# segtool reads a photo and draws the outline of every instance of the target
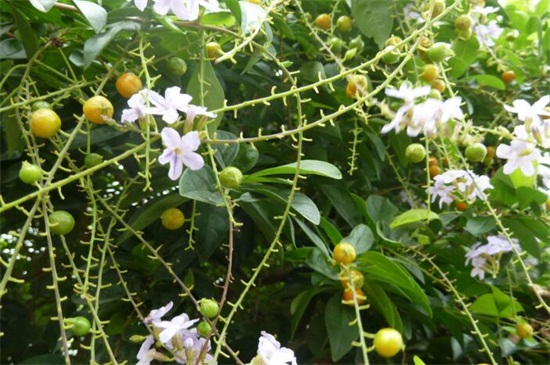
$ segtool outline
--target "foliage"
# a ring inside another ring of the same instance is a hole
[[[158,2],[144,1],[8,0],[0,2],[0,51],[1,201],[1,363],[135,363],[142,343],[157,341],[157,363],[176,360],[178,344],[160,342],[153,311],[174,302],[169,317],[186,312],[186,326],[194,325],[188,318],[203,318],[201,355],[187,362],[261,363],[266,345],[301,363],[544,363],[549,353],[549,180],[547,157],[550,126],[549,89],[550,40],[548,0],[539,0],[536,6],[502,5],[492,0],[405,1],[319,0],[219,0],[201,1],[198,14],[159,11]],[[33,134],[29,125],[32,104],[45,100],[61,119],[61,128],[45,138]],[[406,347],[388,361],[373,351],[373,338],[380,329],[389,327],[401,333]],[[89,122],[82,110],[85,101],[100,94],[113,104],[113,117],[96,109],[100,124]],[[117,77],[130,71],[139,77],[145,89],[127,99],[117,92]],[[65,211],[74,217],[74,229],[57,235],[49,219],[55,211]],[[342,241],[355,248],[354,262],[337,264],[332,249]],[[183,211],[182,228],[166,229],[160,217],[172,207]],[[91,330],[75,336],[72,317],[90,321]],[[405,151],[414,142],[427,152],[409,163]],[[21,185],[20,168],[31,164],[40,170]],[[484,157],[466,158],[466,147],[481,143]],[[455,19],[466,14],[472,19],[471,29],[455,29]],[[198,306],[209,299],[220,308],[203,317]],[[516,326],[526,322],[535,330],[532,337],[516,334]],[[362,288],[355,288],[351,269],[363,273]],[[330,26],[319,27],[314,20],[321,14],[329,15]],[[425,63],[437,66],[430,80],[423,73]],[[337,26],[338,17],[351,17],[354,26]],[[345,290],[351,291],[351,299],[341,299]],[[163,110],[157,101],[172,103]]]

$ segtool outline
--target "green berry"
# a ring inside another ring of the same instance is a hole
[[[388,45],[382,52],[386,52],[383,57],[383,59],[384,63],[389,64],[394,64],[398,62],[400,57],[400,53],[396,47],[392,45]]]
[[[70,326],[70,329],[74,336],[80,337],[86,335],[90,332],[91,328],[91,324],[89,320],[85,317],[81,316],[77,316],[77,317],[65,319],[65,323]]]
[[[327,44],[332,51],[338,53],[341,51],[344,45],[344,44],[343,40],[337,37],[333,37],[328,40],[327,39]]]
[[[91,168],[103,162],[103,158],[104,157],[99,154],[95,153],[90,153],[86,155],[84,160],[84,164],[86,168]]]
[[[177,57],[173,57],[168,60],[167,67],[167,69],[169,73],[175,76],[181,76],[185,74],[187,70],[187,63],[181,58]]]
[[[37,166],[26,161],[24,161],[21,168],[19,172],[19,177],[24,183],[29,184],[33,184],[41,179],[43,174],[41,168]]]
[[[349,16],[343,15],[337,19],[336,27],[342,32],[347,32],[351,30],[352,26],[352,20]]]
[[[56,211],[49,215],[49,223],[50,231],[55,234],[64,235],[70,233],[73,229],[75,225],[75,221],[72,215],[66,211],[60,210],[61,211]]]
[[[465,151],[465,155],[467,159],[473,162],[479,162],[483,161],[487,153],[487,149],[484,144],[480,143],[475,143],[466,147]]]
[[[41,109],[52,109],[51,104],[45,101],[36,101],[31,104],[31,110],[34,111]]]
[[[236,167],[231,166],[225,168],[220,172],[219,177],[221,185],[225,188],[233,189],[238,188],[241,184],[243,177],[242,172]]]
[[[413,143],[406,147],[405,155],[407,160],[412,163],[418,163],[425,159],[426,155],[426,151],[424,146],[418,143]]]
[[[199,305],[199,312],[207,318],[211,319],[217,316],[219,311],[219,304],[215,301],[211,299],[204,299],[204,298],[200,300]]]
[[[465,31],[470,30],[472,23],[471,18],[467,15],[461,15],[455,19],[454,25],[456,30],[461,31]]]
[[[364,47],[364,43],[361,37],[361,35],[358,35],[358,36],[350,40],[349,45],[350,50],[355,48],[358,52],[361,52]]]
[[[454,54],[450,48],[450,44],[443,42],[437,42],[430,47],[427,52],[428,58],[433,62],[442,62],[446,59]]]
[[[203,337],[207,337],[210,333],[212,328],[210,324],[209,323],[205,321],[201,321],[197,326],[197,328],[196,328],[199,335]]]

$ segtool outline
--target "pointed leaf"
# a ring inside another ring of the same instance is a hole
[[[180,195],[188,198],[210,204],[217,205],[223,204],[223,199],[221,194],[217,187],[216,177],[212,169],[209,165],[204,165],[202,169],[194,171],[189,169],[184,171],[179,181],[179,191]]]
[[[351,12],[359,29],[363,35],[369,38],[373,38],[380,49],[391,34],[393,27],[393,22],[394,16],[393,11],[393,7],[388,5],[388,3],[384,1],[375,1],[351,0]]]
[[[329,299],[325,308],[325,322],[330,344],[332,359],[334,361],[338,361],[352,349],[352,342],[358,338],[358,332],[356,325],[350,326],[350,324],[355,318],[355,314],[353,309],[342,304],[340,299],[338,296],[334,296]]]
[[[84,44],[83,54],[84,60],[84,67],[88,67],[120,31],[136,31],[140,29],[140,25],[136,22],[130,21],[122,21],[110,25],[107,30],[88,39]]]
[[[352,230],[350,234],[342,239],[342,241],[352,244],[355,248],[357,256],[364,252],[369,250],[372,246],[374,242],[374,236],[372,232],[369,227],[363,224],[359,224]]]
[[[73,2],[92,27],[97,35],[105,26],[107,22],[107,13],[105,9],[99,5],[89,1],[73,0]]]
[[[302,160],[300,163],[299,173],[302,175],[307,175],[311,174],[318,175],[335,179],[340,179],[343,177],[337,167],[327,162],[316,160]],[[289,164],[263,170],[249,176],[256,177],[271,175],[286,174],[295,174],[297,169],[297,163],[291,163]]]
[[[433,220],[440,220],[439,216],[435,213],[426,209],[412,209],[405,212],[396,217],[391,223],[389,227],[393,229],[408,225],[414,225],[419,224],[425,222],[423,221],[429,222]]]

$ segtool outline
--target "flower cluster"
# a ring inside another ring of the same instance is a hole
[[[438,197],[440,209],[444,203],[449,204],[455,201],[466,201],[471,204],[478,198],[482,199],[486,199],[485,190],[493,188],[488,177],[484,175],[480,177],[471,171],[463,170],[448,170],[442,174],[434,177],[434,184],[430,189],[433,203]]]
[[[531,106],[526,100],[520,99],[514,101],[511,106],[505,106],[506,110],[511,113],[517,114],[518,119],[525,123],[514,128],[513,138],[509,145],[505,144],[500,144],[497,148],[496,153],[497,157],[508,160],[503,168],[504,174],[511,174],[518,168],[522,171],[524,175],[529,176],[536,174],[536,163],[541,157],[541,152],[537,149],[537,145],[544,147],[550,147],[550,112],[546,111],[545,107],[550,103],[550,95],[545,95]]]
[[[188,315],[184,313],[173,318],[170,321],[162,320],[163,316],[171,310],[174,303],[170,302],[165,306],[151,311],[144,322],[152,327],[154,335],[147,336],[141,346],[137,355],[138,365],[149,365],[153,360],[162,361],[167,361],[172,360],[161,352],[156,350],[154,344],[157,341],[169,350],[174,357],[175,361],[180,364],[195,364],[199,356],[205,351],[204,357],[200,363],[207,364],[215,364],[214,358],[206,352],[210,349],[210,342],[198,335],[197,329],[192,327],[199,319],[195,319],[191,320]]]
[[[486,271],[494,276],[499,272],[499,260],[502,254],[513,251],[512,244],[518,251],[522,251],[517,239],[508,240],[504,235],[488,236],[487,239],[487,243],[483,244],[479,242],[473,245],[466,254],[466,265],[470,264],[474,267],[471,272],[471,277],[477,277],[484,280]]]
[[[293,351],[287,348],[281,346],[279,342],[272,335],[262,331],[258,346],[257,355],[251,362],[251,365],[297,365],[296,358]]]
[[[199,18],[200,6],[201,6],[208,10],[213,11],[219,9],[219,5],[218,0],[153,0],[154,4],[153,9],[157,14],[163,16],[171,11],[180,19],[186,21],[193,21]],[[134,4],[139,10],[144,11],[148,3],[148,0],[134,0]]]
[[[495,45],[495,40],[502,34],[503,30],[498,24],[496,20],[487,21],[487,15],[498,11],[499,9],[495,7],[485,7],[481,5],[475,5],[470,12],[470,16],[472,19],[472,25],[474,33],[481,47],[490,48]]]
[[[456,96],[446,100],[441,100],[430,98],[418,104],[415,103],[415,99],[426,96],[430,93],[430,86],[425,86],[414,89],[409,82],[404,82],[399,89],[385,89],[386,95],[404,100],[404,103],[398,110],[390,123],[386,125],[382,128],[382,133],[387,133],[392,130],[399,132],[406,128],[408,136],[415,137],[422,133],[428,137],[432,137],[442,130],[446,123],[452,119],[461,119],[464,115],[460,108],[461,98]]]
[[[145,118],[149,115],[157,115],[162,116],[162,120],[168,124],[174,124],[179,118],[179,111],[186,114],[185,124],[192,127],[194,120],[197,115],[213,118],[217,116],[204,107],[191,104],[192,96],[181,93],[180,87],[170,87],[165,90],[164,97],[153,90],[143,89],[131,97],[128,101],[129,108],[122,111],[121,119],[123,123],[132,123]],[[198,132],[194,131],[181,136],[173,128],[164,128],[161,132],[163,144],[167,147],[159,158],[160,164],[169,164],[169,178],[176,181],[182,174],[184,165],[193,170],[202,169],[204,162],[202,156],[195,152],[201,144]]]

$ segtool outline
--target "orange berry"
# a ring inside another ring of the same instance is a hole
[[[135,94],[143,88],[143,85],[140,79],[134,73],[128,72],[129,73],[124,73],[119,76],[116,81],[115,86],[120,95],[125,98],[129,98]]]
[[[83,112],[86,118],[90,121],[95,124],[105,124],[107,119],[112,118],[114,111],[113,105],[111,103],[108,99],[100,95],[92,97],[85,102],[83,106]]]
[[[441,174],[442,172],[442,171],[440,167],[436,165],[433,165],[429,167],[429,176],[432,178]]]
[[[506,70],[508,71],[504,71],[501,75],[502,80],[506,83],[510,83],[515,80],[516,76],[514,71],[510,70]]]
[[[353,294],[354,296],[353,290],[349,289],[345,289],[342,295],[342,300],[347,303],[343,303],[350,306],[354,306],[353,299]],[[364,302],[366,298],[363,292],[360,288],[356,288],[358,289],[355,289],[355,294],[357,298],[357,303],[360,304],[364,303]]]
[[[441,93],[443,93],[445,90],[445,83],[440,79],[435,79],[431,84],[431,88],[437,90]]]
[[[314,22],[316,26],[320,28],[325,30],[329,30],[331,26],[331,18],[329,14],[324,13],[319,15],[318,15]]]

